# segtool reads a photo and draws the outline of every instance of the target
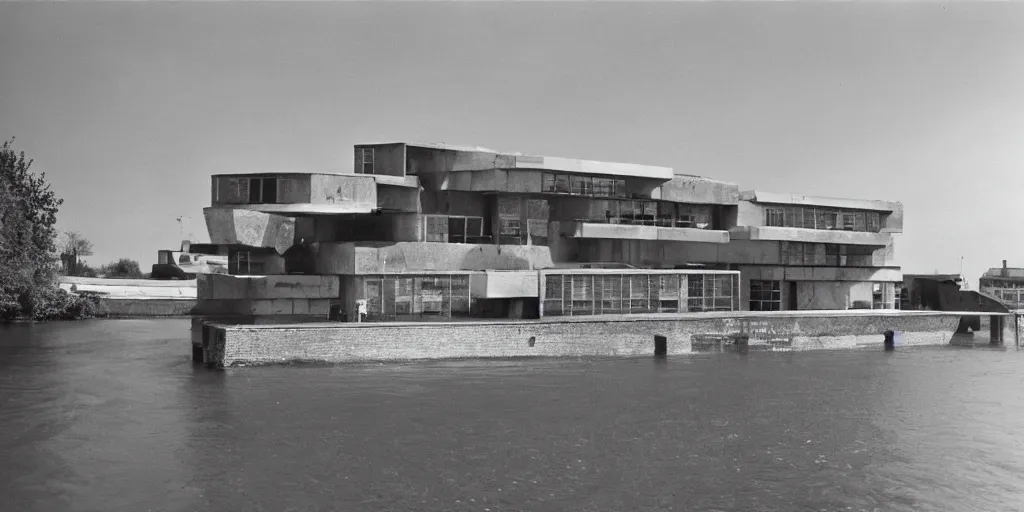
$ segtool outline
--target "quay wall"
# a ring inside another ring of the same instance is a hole
[[[200,339],[203,362],[217,366],[252,365],[292,362],[322,362],[333,363],[430,359],[599,356],[649,356],[655,353],[655,336],[665,337],[665,355],[688,354],[707,344],[708,339],[727,337],[749,337],[748,346],[763,344],[786,350],[842,349],[882,345],[884,331],[895,330],[897,346],[944,345],[949,343],[960,319],[959,315],[938,313],[918,314],[849,314],[838,312],[794,315],[708,314],[685,317],[618,317],[565,318],[550,320],[432,323],[355,323],[276,325],[210,325],[208,338]]]

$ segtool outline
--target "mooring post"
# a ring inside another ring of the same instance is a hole
[[[884,333],[884,351],[893,351],[895,347],[894,335],[894,331],[890,330],[886,330]]]

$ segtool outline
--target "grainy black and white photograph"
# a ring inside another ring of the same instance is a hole
[[[1024,510],[1024,245],[1014,234],[1024,214],[1024,2],[860,1],[82,1],[0,1],[0,511],[23,512],[449,512],[1007,512]]]

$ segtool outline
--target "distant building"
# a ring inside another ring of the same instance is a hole
[[[894,202],[797,196],[759,191],[740,192],[738,185],[674,172],[672,168],[526,155],[439,144],[387,143],[354,146],[354,173],[287,172],[213,175],[210,207],[204,210],[211,240],[228,256],[228,275],[200,276],[200,310],[220,314],[323,317],[330,310],[349,320],[365,309],[365,320],[414,320],[463,317],[522,317],[739,310],[894,309],[905,277],[894,261],[892,234],[902,232],[903,206]]]
[[[1003,260],[1001,268],[991,268],[983,274],[979,280],[979,290],[984,294],[994,297],[1009,309],[1024,309],[1024,268],[1007,268],[1007,261]]]

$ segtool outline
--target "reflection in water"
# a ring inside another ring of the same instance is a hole
[[[0,493],[6,500],[3,510],[609,510],[1015,510],[1024,488],[1024,447],[1014,436],[1024,425],[1021,355],[1014,351],[944,348],[802,353],[750,352],[628,359],[531,360],[328,366],[289,366],[213,371],[190,364],[187,320],[125,320],[0,327]]]

